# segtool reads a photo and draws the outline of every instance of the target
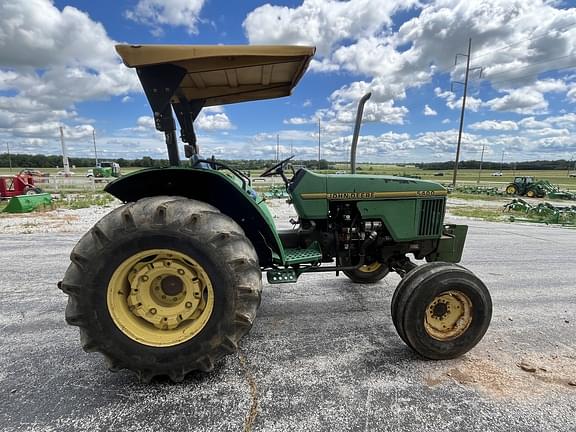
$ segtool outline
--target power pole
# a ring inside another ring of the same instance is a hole
[[[322,120],[318,119],[318,169],[320,169],[321,151],[321,121]]]
[[[70,174],[69,162],[68,160],[65,142],[64,141],[64,137],[63,128],[64,127],[60,126],[60,134],[62,150],[63,158],[63,165],[65,176],[69,176]]]
[[[95,166],[98,166],[98,160],[96,144],[95,135],[95,129],[93,129],[93,141],[95,156]]]
[[[458,56],[466,56],[466,63],[465,80],[463,83],[455,81],[451,83],[451,92],[452,90],[453,84],[460,84],[464,86],[462,105],[461,110],[459,131],[458,136],[456,156],[453,174],[452,184],[455,188],[457,178],[458,166],[460,154],[461,144],[461,139],[463,130],[464,120],[465,106],[467,94],[468,80],[470,70],[480,69],[480,78],[482,73],[482,67],[470,68],[471,46],[471,38],[469,38],[469,41],[467,54],[457,54],[455,58],[455,65],[457,64]]]
[[[7,153],[9,164],[9,169],[11,173],[12,171],[12,166],[10,150],[9,143],[10,142],[6,142],[7,149]]]
[[[481,159],[479,167],[478,177],[477,184],[480,184],[481,173],[482,171],[483,158],[485,149],[485,145],[483,144],[481,156]]]
[[[503,165],[503,161],[505,152],[503,149],[502,154],[500,168],[500,173],[502,173]]]
[[[279,146],[279,136],[277,133],[277,137],[276,154],[276,160],[278,163],[280,159]]]

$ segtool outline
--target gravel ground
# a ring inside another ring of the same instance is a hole
[[[0,392],[5,395],[0,406],[0,431],[136,430],[141,431],[181,430],[204,431],[363,431],[367,430],[422,431],[454,430],[467,431],[576,431],[576,298],[574,249],[576,230],[553,227],[471,221],[463,264],[480,276],[492,291],[495,315],[487,335],[475,349],[460,359],[440,362],[425,361],[411,352],[396,334],[389,315],[389,302],[399,278],[393,274],[377,285],[358,286],[332,274],[304,275],[297,284],[265,286],[259,315],[238,356],[230,356],[211,374],[193,374],[177,386],[161,380],[148,385],[138,383],[129,372],[108,373],[99,354],[85,354],[80,348],[77,329],[66,325],[62,317],[67,297],[56,288],[68,264],[68,254],[80,235],[110,209],[95,208],[51,214],[0,218],[0,293],[5,300],[0,304]],[[279,221],[286,221],[291,210],[279,202],[270,203]]]

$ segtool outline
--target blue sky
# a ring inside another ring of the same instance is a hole
[[[96,133],[99,152],[109,157],[166,157],[162,135],[154,130],[151,113],[134,72],[122,65],[113,48],[115,43],[166,44],[296,44],[317,46],[317,53],[306,75],[289,98],[224,106],[205,110],[196,122],[202,155],[226,158],[274,158],[279,134],[282,155],[288,156],[291,146],[298,158],[317,158],[317,121],[321,122],[322,157],[331,160],[347,160],[357,100],[369,90],[373,95],[366,108],[359,150],[359,160],[388,163],[451,160],[454,154],[460,112],[462,87],[450,91],[450,82],[463,80],[464,57],[454,67],[454,55],[466,51],[468,38],[472,38],[472,66],[484,67],[481,79],[476,71],[470,79],[462,159],[478,159],[483,146],[488,160],[518,160],[570,158],[576,156],[576,70],[576,10],[573,2],[530,0],[442,0],[421,2],[416,0],[318,0],[286,1],[168,0],[93,1],[5,0],[0,6],[0,153],[9,143],[12,152],[59,154],[59,127],[63,125],[70,156],[92,156],[92,129]]]

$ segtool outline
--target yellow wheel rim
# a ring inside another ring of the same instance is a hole
[[[535,192],[533,191],[529,191],[525,194],[529,197],[533,197],[535,196]]]
[[[468,296],[460,291],[453,290],[444,292],[434,298],[432,302],[427,306],[424,321],[424,327],[429,336],[437,340],[444,341],[452,340],[462,335],[469,327],[472,321],[472,303]]]
[[[508,186],[506,190],[506,193],[509,194],[514,194],[516,192],[516,188],[512,186]]]
[[[155,347],[173,346],[189,340],[199,333],[205,326],[213,312],[214,304],[214,291],[210,279],[202,266],[188,256],[180,252],[167,249],[153,249],[140,252],[130,257],[120,264],[111,277],[107,291],[107,306],[115,325],[128,337],[142,344]]]
[[[373,263],[361,266],[358,270],[361,272],[366,273],[371,273],[376,271],[380,269],[382,265],[380,262],[375,262]]]

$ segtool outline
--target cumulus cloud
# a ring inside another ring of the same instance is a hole
[[[397,108],[394,116],[384,118],[399,124],[403,109],[397,103],[405,98],[407,89],[425,85],[437,74],[449,72],[454,80],[463,81],[464,63],[453,68],[454,54],[465,51],[467,38],[473,39],[473,65],[485,65],[485,75],[500,94],[485,103],[477,94],[467,98],[467,108],[473,112],[486,108],[496,111],[508,111],[522,114],[543,113],[548,109],[546,94],[552,92],[566,92],[569,100],[576,100],[576,90],[559,80],[537,80],[539,69],[527,70],[535,73],[521,81],[517,80],[527,73],[526,67],[549,62],[548,67],[556,65],[553,60],[562,56],[568,58],[576,53],[576,10],[556,8],[554,3],[541,0],[526,2],[522,0],[489,0],[482,2],[467,2],[460,0],[438,0],[426,3],[406,1],[379,2],[354,0],[347,2],[328,0],[305,0],[301,5],[294,7],[264,5],[249,13],[243,25],[250,43],[288,43],[317,45],[319,57],[311,63],[311,70],[322,73],[341,71],[364,78],[334,91],[328,111],[335,113],[344,109],[350,115],[351,109],[339,103],[339,95],[347,94],[347,99],[359,98],[365,91],[372,91],[374,103],[386,103]],[[408,10],[419,11],[396,31],[390,26],[396,13]],[[449,108],[454,109],[461,107],[461,98],[447,91],[444,97]]]
[[[433,109],[427,104],[426,104],[424,108],[423,114],[426,116],[436,116],[438,112]]]
[[[82,101],[104,99],[139,89],[137,77],[119,61],[113,47],[115,42],[108,37],[102,25],[91,20],[87,14],[71,6],[67,6],[60,10],[48,0],[32,0],[24,2],[7,0],[0,4],[0,62],[0,89],[8,91],[7,96],[0,97],[0,129],[16,136],[25,136],[41,139],[54,136],[58,130],[58,125],[65,121],[82,121],[76,118],[75,104]],[[92,126],[75,126],[75,128],[87,128]]]
[[[128,19],[150,26],[153,34],[158,36],[162,34],[162,27],[167,25],[176,27],[180,26],[185,28],[189,34],[198,34],[199,15],[206,0],[139,0],[133,9],[127,10],[125,14]]]
[[[472,129],[476,130],[497,131],[503,131],[518,130],[518,125],[513,121],[503,121],[487,120],[480,122],[474,123],[469,126]]]

